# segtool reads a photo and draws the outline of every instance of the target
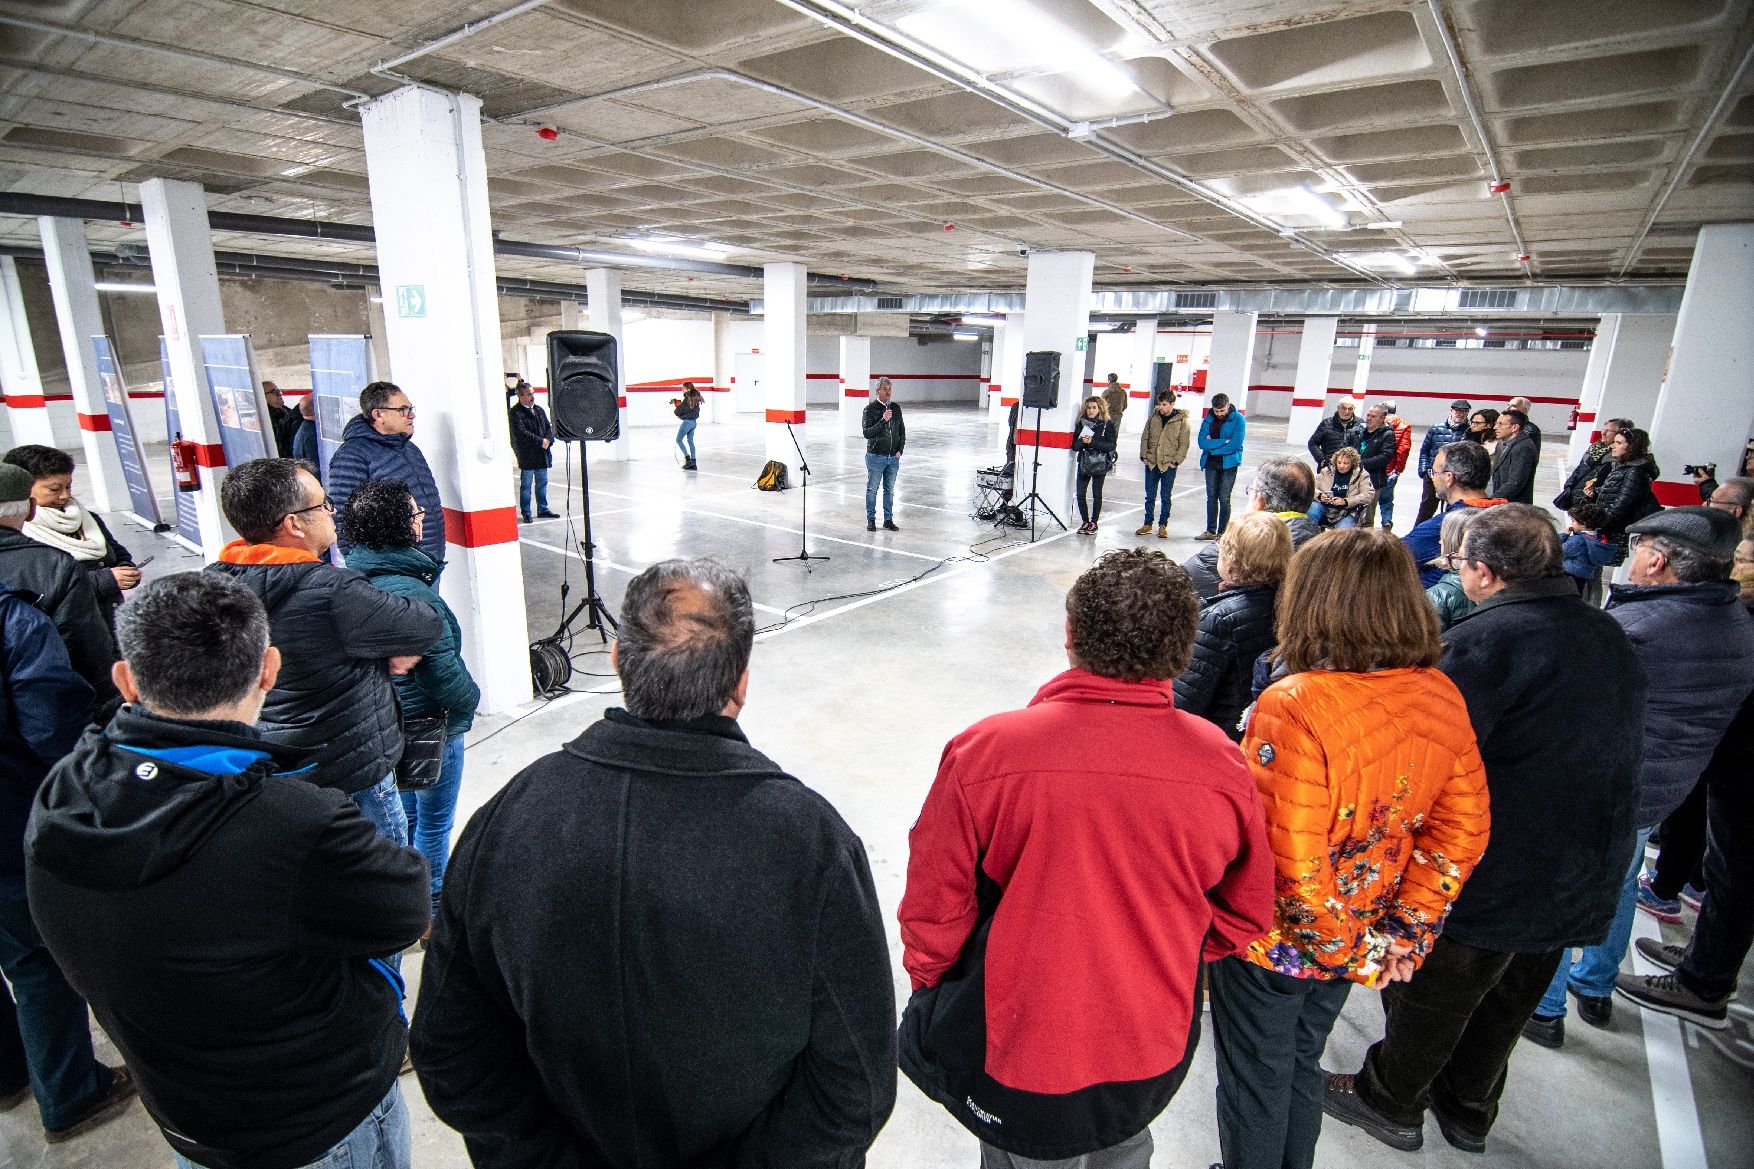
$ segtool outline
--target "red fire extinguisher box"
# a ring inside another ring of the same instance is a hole
[[[1207,376],[1209,371],[1206,368],[1193,371],[1191,383],[1192,388],[1196,390],[1204,391],[1207,385]]]

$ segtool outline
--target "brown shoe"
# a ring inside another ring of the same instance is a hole
[[[135,1098],[137,1091],[130,1072],[125,1066],[111,1068],[114,1077],[110,1090],[84,1114],[66,1127],[59,1129],[44,1129],[44,1140],[50,1144],[61,1143],[81,1135],[119,1116]]]
[[[1150,535],[1153,529],[1153,526],[1149,521],[1136,529],[1135,536],[1145,536]]]
[[[9,1111],[20,1106],[32,1097],[34,1091],[28,1081],[21,1089],[0,1098],[0,1112]]]
[[[1157,527],[1156,532],[1157,538],[1164,539],[1168,538],[1167,524],[1162,524]]]

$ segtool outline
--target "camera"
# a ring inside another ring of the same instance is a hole
[[[1707,478],[1715,478],[1716,463],[1694,465],[1684,465],[1683,472],[1688,475],[1702,475]]]

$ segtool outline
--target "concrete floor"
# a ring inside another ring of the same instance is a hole
[[[866,842],[890,932],[898,999],[906,992],[893,916],[904,882],[908,830],[929,785],[944,741],[981,716],[1025,703],[1040,683],[1064,666],[1062,608],[1065,589],[1102,550],[1137,543],[1141,488],[1134,464],[1112,476],[1102,530],[1093,538],[1061,533],[1049,522],[1034,545],[970,519],[974,469],[1000,461],[1000,428],[972,408],[908,406],[910,442],[899,479],[898,534],[864,531],[862,444],[811,428],[810,551],[833,557],[810,570],[769,560],[798,552],[798,493],[762,494],[749,487],[763,460],[761,423],[750,420],[701,428],[699,474],[678,471],[667,429],[634,432],[631,461],[591,463],[600,591],[614,610],[630,573],[664,557],[714,555],[748,574],[762,624],[743,724],[753,743],[832,801]],[[1436,1169],[1486,1164],[1539,1169],[1754,1166],[1754,1013],[1739,1005],[1733,1030],[1710,1034],[1621,1004],[1606,1031],[1573,1023],[1564,1051],[1522,1045],[1513,1060],[1504,1110],[1484,1158],[1454,1152],[1430,1124],[1421,1163]],[[520,768],[577,734],[617,698],[593,636],[577,638],[580,691],[508,718],[482,718],[472,733],[459,824]],[[169,1151],[139,1108],[88,1137],[50,1150],[41,1144],[33,1107],[0,1116],[0,1167],[168,1166]],[[903,1079],[895,1112],[869,1156],[873,1169],[933,1169],[978,1163],[973,1138]],[[1208,1035],[1182,1091],[1155,1124],[1155,1166],[1203,1167],[1219,1158],[1213,1115],[1213,1066]],[[572,551],[579,526],[576,490],[573,517],[522,528],[531,637],[554,631],[563,575],[580,596],[583,569]],[[1328,1044],[1327,1066],[1353,1070],[1382,1027],[1378,996],[1354,993]],[[429,1115],[412,1076],[402,1081],[415,1114],[415,1164],[436,1169],[468,1164],[460,1138]],[[1393,1165],[1409,1160],[1350,1128],[1330,1122],[1317,1152],[1318,1167]],[[1204,517],[1200,472],[1190,466],[1179,485],[1169,540],[1143,540],[1181,560],[1193,551]],[[195,567],[195,557],[137,529],[125,538],[140,556],[156,551],[149,575]],[[1245,466],[1285,451],[1283,421],[1261,418],[1251,423]],[[1550,499],[1561,475],[1555,440],[1536,496]],[[1410,478],[1398,494],[1405,529],[1418,500]],[[557,467],[551,502],[564,513],[563,469]],[[877,596],[806,603],[901,584]],[[403,968],[417,988],[421,963],[412,955]],[[1754,1002],[1754,977],[1744,977],[1742,1003]]]

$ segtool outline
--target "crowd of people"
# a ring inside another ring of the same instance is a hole
[[[713,560],[664,560],[632,578],[611,656],[624,703],[515,775],[449,843],[477,690],[442,597],[443,527],[405,392],[373,382],[328,469],[272,457],[232,468],[220,504],[238,536],[208,568],[143,583],[125,548],[72,498],[72,460],[51,448],[19,447],[0,463],[0,898],[0,1109],[36,1097],[47,1141],[71,1140],[141,1099],[183,1169],[411,1164],[405,1071],[480,1165],[858,1165],[894,1107],[898,1069],[979,1140],[985,1169],[1145,1169],[1152,1121],[1178,1092],[1208,1026],[1217,1063],[1216,1130],[1226,1169],[1310,1167],[1326,1116],[1402,1151],[1420,1149],[1428,1112],[1449,1145],[1480,1153],[1497,1123],[1519,1039],[1563,1049],[1568,999],[1586,1024],[1609,1026],[1614,998],[1720,1028],[1754,934],[1754,538],[1754,477],[1702,482],[1700,506],[1646,507],[1648,439],[1623,419],[1564,489],[1569,530],[1524,498],[1522,462],[1541,436],[1513,402],[1489,451],[1462,401],[1417,458],[1429,497],[1402,538],[1385,503],[1412,450],[1392,402],[1324,419],[1302,457],[1263,459],[1230,515],[1245,420],[1224,401],[1199,421],[1159,398],[1140,442],[1160,536],[1175,468],[1197,444],[1207,479],[1210,540],[1182,566],[1150,547],[1109,551],[1078,577],[1065,598],[1066,664],[1022,709],[990,715],[949,740],[910,837],[899,937],[911,993],[899,1014],[867,848],[831,805],[753,746],[737,722],[748,696],[755,618],[746,582]],[[1075,433],[1081,513],[1094,531],[1119,427],[1101,393],[1084,402]],[[865,410],[870,526],[880,488],[887,518],[906,429],[885,388]],[[1382,994],[1384,1029],[1356,1069],[1324,1067],[1325,1043],[1354,987]],[[1619,974],[1634,918],[1687,894],[1700,904],[1688,944],[1638,943],[1662,975]],[[399,959],[413,946],[427,950],[411,1023]],[[94,1056],[86,1004],[126,1061],[109,1067]],[[1626,579],[1595,605],[1583,587],[1623,560]],[[1662,884],[1644,876],[1645,845],[1662,825]]]

